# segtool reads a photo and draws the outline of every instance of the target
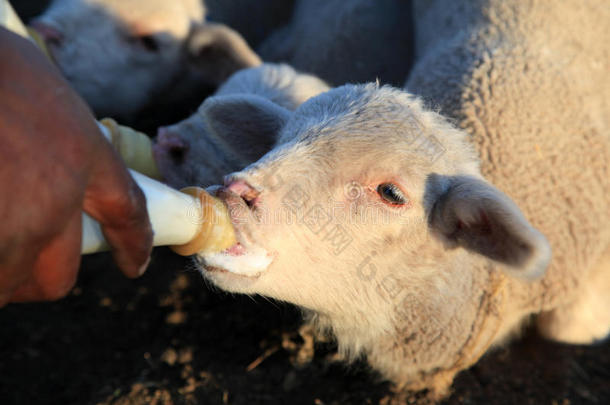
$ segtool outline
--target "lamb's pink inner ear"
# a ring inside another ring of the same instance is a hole
[[[430,216],[430,223],[434,231],[449,244],[461,247],[507,265],[512,269],[511,273],[524,278],[536,278],[543,274],[550,260],[551,250],[546,238],[530,224],[516,205],[503,193],[485,181],[469,176],[453,176],[446,179],[445,188],[434,201]]]

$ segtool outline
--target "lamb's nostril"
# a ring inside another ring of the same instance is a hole
[[[169,129],[165,127],[160,127],[157,132],[156,142],[159,147],[166,151],[166,153],[176,161],[181,162],[184,160],[185,156],[189,149],[189,144],[178,134],[173,132]]]
[[[258,199],[260,192],[255,189],[243,180],[235,180],[228,178],[230,179],[225,179],[225,188],[235,194],[239,195],[246,203],[250,207],[254,206]]]
[[[33,21],[30,25],[44,40],[47,43],[59,45],[63,40],[64,37],[62,32],[59,29],[41,21]]]

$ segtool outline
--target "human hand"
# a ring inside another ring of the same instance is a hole
[[[100,132],[90,111],[60,74],[30,42],[0,28],[0,174],[0,307],[9,302],[58,299],[68,293],[75,282],[80,262],[82,215],[83,210],[100,223],[106,239],[110,243],[115,261],[128,277],[137,277],[145,270],[152,247],[152,231],[143,194],[113,149]]]

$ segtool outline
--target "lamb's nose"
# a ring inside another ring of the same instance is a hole
[[[29,25],[43,38],[46,43],[59,45],[63,40],[64,37],[62,32],[57,28],[45,23],[41,21],[34,21]]]
[[[240,179],[234,179],[230,177],[226,177],[224,181],[225,189],[231,192],[240,196],[246,203],[250,207],[254,206],[257,201],[261,192],[255,189],[245,181]]]
[[[189,149],[189,144],[178,134],[166,127],[160,127],[157,132],[156,144],[158,148],[162,149],[170,156],[177,161],[181,161],[184,159],[185,155]]]

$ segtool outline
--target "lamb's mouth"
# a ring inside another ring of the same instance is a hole
[[[234,245],[219,253],[202,253],[197,257],[210,276],[223,278],[237,275],[241,278],[258,279],[270,266],[276,255],[271,253],[255,242],[256,238],[253,234],[253,229],[249,229],[241,220],[252,219],[248,216],[250,209],[242,197],[223,187],[211,186],[206,189],[211,194],[221,199],[230,211],[231,220],[235,230],[237,241]],[[243,214],[248,218],[242,218],[239,213]]]

